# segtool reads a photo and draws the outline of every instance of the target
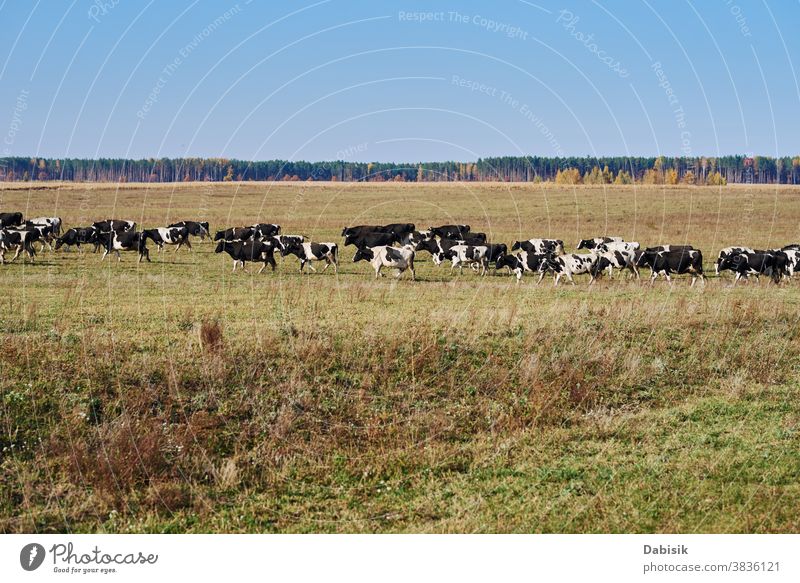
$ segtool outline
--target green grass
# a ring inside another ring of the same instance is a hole
[[[797,532],[800,528],[800,368],[799,294],[797,283],[731,286],[729,276],[689,290],[686,279],[648,287],[623,278],[556,288],[528,277],[518,286],[506,275],[451,274],[420,255],[417,282],[373,279],[368,264],[352,264],[352,247],[343,250],[340,273],[300,275],[291,257],[273,274],[230,274],[231,262],[206,241],[191,253],[152,255],[154,263],[137,265],[131,253],[120,263],[89,253],[42,253],[34,265],[18,262],[0,268],[0,456],[0,532]],[[36,191],[17,184],[0,191],[1,209],[62,216],[68,226],[112,216],[154,226],[185,218],[207,218],[216,227],[274,219],[288,232],[339,242],[342,225],[411,220],[419,226],[463,221],[501,241],[555,235],[572,247],[579,238],[608,234],[648,244],[689,242],[703,249],[709,271],[718,248],[735,243],[767,248],[800,239],[800,191],[788,188],[582,188],[497,184],[300,184],[140,186],[68,185]]]

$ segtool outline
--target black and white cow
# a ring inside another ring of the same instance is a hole
[[[98,221],[92,224],[100,233],[108,233],[113,231],[124,232],[134,231],[136,223],[130,220],[117,220],[109,219],[111,220]]]
[[[258,223],[250,226],[253,230],[253,238],[261,240],[275,236],[280,235],[281,228],[279,224]]]
[[[415,253],[413,249],[408,246],[400,248],[385,245],[368,248],[358,249],[354,257],[354,263],[363,260],[369,261],[375,271],[375,278],[382,277],[381,270],[384,267],[395,268],[396,272],[395,278],[399,278],[404,271],[410,270],[412,277],[412,281],[415,280],[415,274],[414,263]]]
[[[399,242],[401,246],[405,246],[409,245],[415,247],[422,242],[433,238],[433,234],[429,231],[414,231],[401,235]]]
[[[485,275],[487,266],[489,261],[489,251],[487,246],[476,246],[459,244],[452,247],[446,251],[440,254],[440,260],[446,259],[451,261],[451,271],[457,266],[463,274],[463,266],[467,265],[471,267],[475,266],[479,268],[482,276]]]
[[[575,285],[573,276],[587,273],[591,274],[592,269],[598,260],[598,255],[594,253],[590,254],[577,254],[549,255],[540,267],[540,277],[538,281],[539,283],[548,272],[554,274],[554,285],[558,285],[561,277],[566,277],[569,282]]]
[[[506,267],[515,275],[518,284],[525,272],[532,273],[538,273],[542,264],[550,255],[540,254],[525,251],[521,251],[516,254],[505,255],[497,259],[495,266],[499,269]]]
[[[285,249],[287,245],[294,244],[301,244],[305,242],[305,236],[299,235],[279,235],[263,240],[266,242],[272,242],[276,249],[281,250]]]
[[[625,240],[621,237],[597,237],[589,239],[584,239],[579,242],[577,246],[577,250],[584,249],[590,250],[599,248],[603,244],[623,242]]]
[[[242,270],[246,272],[245,262],[263,263],[263,267],[258,271],[259,275],[269,264],[275,272],[276,264],[274,257],[274,245],[256,240],[238,241],[228,241],[220,240],[214,252],[219,253],[226,252],[233,260],[233,272],[235,272],[238,265],[241,264]]]
[[[32,245],[38,235],[35,231],[20,230],[4,228],[0,230],[0,264],[5,264],[5,252],[14,249],[16,252],[11,261],[15,261],[23,250],[27,255],[32,263],[35,257],[35,251]]]
[[[254,229],[251,227],[232,227],[227,229],[215,232],[214,241],[218,241],[222,240],[227,242],[242,241],[246,241],[252,239],[254,235]]]
[[[564,244],[562,240],[552,239],[545,239],[535,238],[523,241],[515,241],[512,245],[511,251],[520,250],[537,254],[547,254],[564,255]]]
[[[326,265],[322,272],[324,273],[330,265],[334,265],[334,269],[338,274],[338,247],[337,243],[289,242],[281,248],[281,255],[284,256],[291,254],[295,255],[300,260],[300,272],[303,272],[306,262],[312,271],[317,272],[313,265],[313,261],[325,261]]]
[[[682,245],[664,245],[649,247],[645,248],[645,252],[679,252],[691,250],[695,248],[691,245],[686,244]]]
[[[393,233],[374,232],[372,233],[351,234],[345,235],[345,246],[352,245],[359,249],[381,246],[390,246],[397,242],[397,235]]]
[[[638,256],[636,263],[636,267],[649,266],[652,272],[650,283],[652,285],[657,277],[663,274],[671,285],[671,274],[691,274],[692,278],[690,286],[694,285],[699,276],[705,284],[706,277],[703,271],[703,259],[701,251],[696,249],[687,249],[677,250],[673,249],[668,251],[654,251],[647,249]]]
[[[414,248],[415,252],[426,251],[432,255],[433,261],[436,265],[441,265],[444,259],[444,254],[451,248],[456,245],[464,245],[471,244],[464,240],[440,239],[431,238],[418,243]]]
[[[384,233],[388,232],[383,225],[358,225],[360,226],[345,227],[342,231],[341,236],[346,237],[349,235],[362,235],[370,233]]]
[[[52,232],[54,236],[61,236],[62,220],[60,217],[34,217],[36,218],[29,219],[25,222],[37,226],[49,226],[52,228]]]
[[[13,212],[11,213],[0,213],[0,228],[19,226],[23,223],[23,214],[20,212]]]
[[[20,229],[21,230],[30,231],[35,233],[33,240],[39,241],[41,244],[41,251],[43,252],[46,245],[51,252],[53,250],[52,243],[55,239],[53,232],[53,226],[49,224],[38,224],[28,221],[26,221]]]
[[[89,244],[97,242],[97,235],[98,231],[93,227],[88,227],[82,228],[71,228],[66,231],[63,236],[56,239],[55,244],[55,249],[57,250],[66,244],[68,249],[72,246],[76,246],[80,249],[81,244]]]
[[[632,253],[640,249],[640,244],[636,242],[615,241],[613,242],[604,243],[595,248],[595,252],[602,253],[612,252],[618,250]]]
[[[185,227],[171,227],[148,229],[141,230],[143,239],[151,239],[157,247],[157,252],[162,252],[164,245],[176,245],[175,253],[184,245],[190,250],[192,249],[189,239],[189,228]]]
[[[201,241],[208,237],[210,238],[210,227],[209,222],[185,221],[180,221],[169,225],[169,227],[186,227],[190,236],[195,236],[200,237]]]
[[[790,249],[783,249],[781,252],[787,256],[786,274],[789,278],[793,277],[794,273],[800,270],[800,249]]]
[[[591,270],[592,279],[590,283],[593,283],[601,275],[604,270],[608,271],[609,278],[611,278],[614,269],[624,270],[628,268],[638,281],[640,275],[636,263],[636,250],[624,249],[616,249],[612,251],[606,251],[598,254],[598,258],[596,263]],[[605,244],[600,246],[601,250]]]
[[[118,261],[121,261],[120,251],[134,251],[138,253],[138,264],[144,258],[150,263],[149,251],[146,245],[146,239],[142,233],[133,231],[116,231],[112,230],[111,232],[102,232],[98,234],[97,238],[100,243],[105,249],[101,261],[108,255],[113,252],[117,255]]]
[[[470,225],[443,225],[438,227],[430,227],[428,230],[435,236],[437,236],[443,239],[450,239],[463,240],[470,231]]]
[[[732,246],[720,250],[718,257],[715,263],[715,272],[717,276],[719,276],[720,270],[720,266],[727,257],[743,253],[755,253],[755,250],[751,248],[742,246]]]
[[[395,223],[391,224],[383,225],[384,232],[386,232],[394,234],[399,242],[416,231],[416,226],[412,223]]]
[[[788,274],[788,258],[785,252],[780,252],[759,253],[761,252],[749,253],[745,252],[728,256],[720,263],[720,270],[728,269],[735,272],[736,276],[733,285],[741,278],[751,275],[759,276],[766,275],[772,279],[773,283],[778,284],[782,276]]]

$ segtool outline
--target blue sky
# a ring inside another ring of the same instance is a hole
[[[800,154],[800,37],[800,3],[795,1],[619,2],[408,2],[305,1],[265,2],[151,2],[126,0],[0,1],[0,126],[2,155],[57,157],[230,157],[252,159],[399,161],[469,160],[497,155],[718,155],[734,153],[786,155]]]

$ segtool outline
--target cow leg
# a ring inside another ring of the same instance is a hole
[[[313,262],[309,260],[308,263],[309,267],[312,271],[312,272],[316,273],[318,271],[314,268],[313,263]]]
[[[305,260],[301,259],[300,262],[300,269],[299,269],[301,273],[303,273],[305,264]]]
[[[656,271],[652,271],[650,282],[650,286],[652,286],[658,276],[658,274]]]
[[[263,272],[267,265],[267,261],[265,260],[263,263],[262,267],[258,270],[257,274],[261,274]]]
[[[322,273],[326,273],[324,272],[330,267],[331,263],[330,259],[327,256],[323,259],[325,259],[326,264],[322,271]]]
[[[115,250],[118,260],[118,262],[121,262],[121,255],[119,251],[120,250]]]
[[[108,250],[107,248],[104,252],[102,258],[101,256],[101,261],[103,261],[108,254]]]
[[[569,272],[568,272],[565,274],[569,282],[574,286],[577,284],[575,283],[571,273]]]
[[[536,285],[539,285],[543,279],[545,275],[546,272],[544,271],[540,271],[540,276],[536,283]],[[521,279],[521,276],[518,277]]]
[[[415,270],[413,260],[412,258],[408,265],[409,270],[410,268],[411,273],[411,277],[412,281],[416,281]]]
[[[273,256],[269,256],[267,260],[271,266],[272,271],[274,272],[276,269],[276,263]]]

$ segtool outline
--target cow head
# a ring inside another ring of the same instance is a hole
[[[595,247],[595,243],[594,240],[590,239],[583,239],[578,243],[577,248],[578,250],[583,249],[591,249]]]
[[[374,257],[373,251],[369,248],[362,249],[357,249],[352,262],[357,262],[362,260],[371,261]]]
[[[522,241],[514,241],[512,245],[511,250],[514,251],[521,249],[522,243]]]
[[[417,244],[414,250],[418,252],[421,251],[427,251],[432,254],[436,253],[439,248],[436,240],[432,239],[425,239]]]
[[[225,231],[217,231],[214,236],[213,239],[215,241],[219,241],[224,239],[225,237]]]
[[[215,249],[215,253],[222,253],[225,249],[225,241],[220,241],[217,245]],[[215,240],[219,240],[217,239],[216,238],[216,234],[215,236]]]
[[[502,255],[498,257],[495,263],[495,269],[502,269],[503,267],[507,267],[513,270],[518,267],[520,260],[516,256],[512,255]]]
[[[295,240],[286,240],[285,243],[282,240],[278,239],[280,243],[280,251],[282,258],[290,254],[299,254],[302,250],[302,244]]]

